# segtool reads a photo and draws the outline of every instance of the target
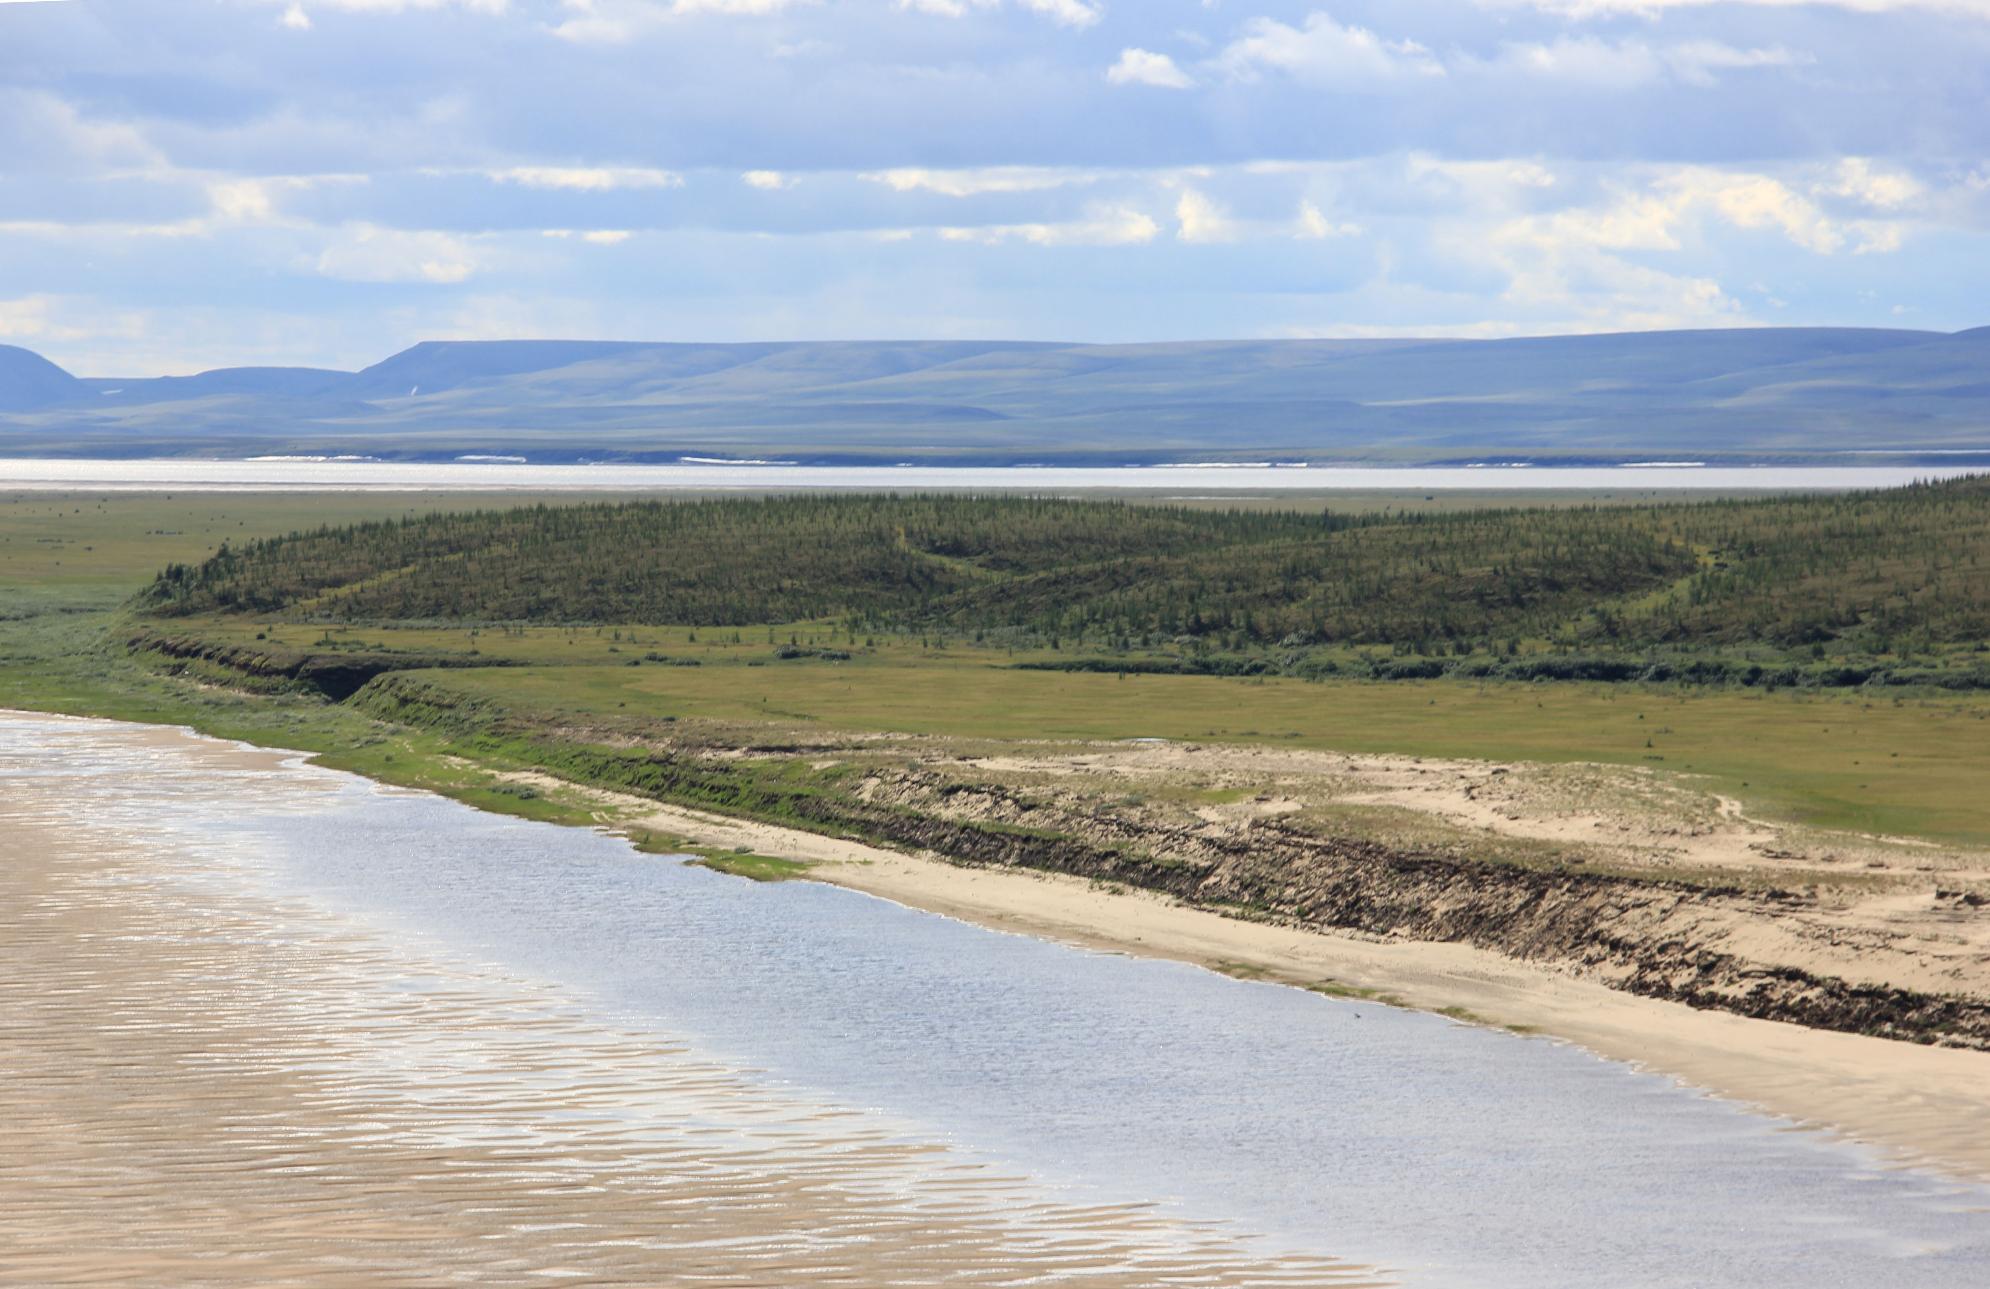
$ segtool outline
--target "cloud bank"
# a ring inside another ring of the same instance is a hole
[[[709,339],[1001,336],[1109,340],[1304,334],[1498,334],[1653,326],[1844,323],[1952,328],[1990,322],[1990,0],[1470,0],[1418,6],[1359,0],[477,0],[97,0],[89,5],[0,0],[0,335],[84,371],[137,375],[246,360],[343,365],[425,336],[509,334]]]

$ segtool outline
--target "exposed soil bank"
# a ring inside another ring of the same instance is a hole
[[[1826,912],[1824,896],[1799,890],[1674,880],[1477,859],[1440,849],[1393,846],[1360,836],[1322,835],[1263,813],[1236,820],[1159,818],[1152,810],[1117,810],[1083,787],[1040,783],[1026,789],[992,781],[972,763],[890,765],[837,748],[716,748],[655,743],[615,747],[611,731],[572,726],[554,732],[466,705],[454,691],[413,676],[389,675],[368,684],[354,702],[381,719],[450,732],[476,746],[480,740],[563,779],[939,857],[958,866],[1031,869],[1135,887],[1237,917],[1292,927],[1472,946],[1652,998],[1854,1034],[1990,1050],[1990,1004],[1981,993],[1929,989],[1914,947],[1856,935],[1851,924],[1814,933],[1802,915]],[[1958,917],[1990,924],[1990,909],[1958,903]]]
[[[1012,868],[968,868],[846,839],[675,806],[527,772],[514,772],[509,780],[593,805],[624,829],[663,833],[701,846],[748,849],[809,862],[808,877],[993,928],[1102,949],[1190,962],[1234,975],[1426,1010],[1575,1042],[1600,1055],[1660,1071],[1772,1114],[1878,1146],[1903,1160],[1990,1180],[1990,1058],[1979,1052],[1818,1030],[1663,1002],[1470,946],[1326,932],[1240,920],[1149,892],[1064,875]]]
[[[400,653],[380,651],[301,651],[277,646],[255,649],[141,629],[128,636],[124,645],[133,652],[151,654],[179,674],[198,674],[205,667],[227,674],[234,683],[292,687],[312,691],[334,701],[345,701],[375,677],[411,669],[506,665],[498,660],[469,659],[457,654]]]
[[[1990,1177],[1990,1068],[1985,1059],[1983,856],[1867,839],[1776,832],[1713,798],[1714,818],[1696,816],[1658,789],[1646,812],[1520,817],[1540,802],[1525,769],[1261,750],[1155,746],[1009,748],[1007,755],[944,756],[923,741],[883,738],[834,746],[714,744],[712,731],[680,725],[674,744],[483,709],[421,676],[395,675],[369,684],[354,704],[386,719],[448,734],[465,754],[511,781],[591,808],[599,821],[640,833],[812,862],[811,877],[995,927],[1199,963],[1226,972],[1432,1010],[1572,1040],[1606,1056],[1647,1065],[1758,1107],[1976,1177]],[[1102,775],[1109,782],[1212,761],[1257,786],[1361,770],[1356,796],[1376,797],[1378,784],[1448,777],[1427,810],[1485,816],[1502,824],[1492,841],[1608,826],[1677,842],[1691,880],[1663,880],[1489,862],[1306,834],[1292,802],[1272,793],[1171,815],[1154,807],[1103,810],[1097,781],[1066,790],[1061,780]],[[1856,863],[1850,896],[1810,882]],[[1897,894],[1906,880],[1968,888]],[[1764,871],[1788,877],[1790,890],[1760,883]]]
[[[579,805],[600,823],[729,850],[738,847],[815,863],[811,876],[916,907],[1008,930],[1199,963],[1226,972],[1456,1014],[1578,1042],[1603,1056],[1639,1063],[1776,1114],[1838,1130],[1911,1159],[1979,1178],[1990,1178],[1990,1073],[1983,1053],[1817,1030],[1636,996],[1565,969],[1469,946],[1248,921],[1112,882],[1009,867],[966,868],[837,834],[741,818],[744,799],[765,788],[759,767],[822,767],[833,775],[836,757],[792,747],[756,753],[689,742],[682,759],[733,767],[731,778],[714,778],[730,798],[715,810],[668,805],[649,796],[577,785],[571,778],[522,768],[522,734],[502,735],[500,713],[476,711],[421,677],[394,677],[371,688],[362,705],[398,704],[400,717],[446,733],[461,753],[523,787]],[[961,767],[984,779],[1023,772],[1054,781],[1115,758],[1164,764],[1232,755],[1235,771],[1272,792],[1194,813],[1251,820],[1282,817],[1294,804],[1281,796],[1295,768],[1316,776],[1330,756],[1268,749],[1119,747],[1109,752],[1012,747],[1010,759],[985,754]],[[1490,812],[1507,827],[1552,833],[1600,823],[1577,816],[1510,823],[1520,799],[1494,795],[1521,777],[1519,770],[1480,766],[1475,779],[1446,787],[1436,808]],[[1761,864],[1751,825],[1737,834],[1695,838],[1694,863]],[[1396,757],[1353,786],[1369,797],[1393,775],[1411,784],[1453,773],[1453,768]],[[1916,846],[1911,857],[1943,865],[1941,881],[1974,881],[1981,860]],[[934,774],[906,769],[909,740],[879,739],[887,759],[906,775]],[[1965,941],[1958,953],[1980,971],[1986,958]],[[1834,943],[1856,939],[1828,927],[1812,929]],[[1666,802],[1664,835],[1676,831],[1676,810]],[[951,800],[966,807],[972,795],[956,792]],[[1972,916],[1968,905],[1944,917]]]

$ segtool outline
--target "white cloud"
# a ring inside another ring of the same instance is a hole
[[[683,179],[674,172],[649,168],[605,167],[517,166],[483,172],[494,181],[532,188],[592,192],[600,192],[624,189],[653,189],[682,187]]]
[[[1840,160],[1830,177],[1816,185],[1812,191],[1852,200],[1876,209],[1895,210],[1914,203],[1925,193],[1925,187],[1912,176],[1900,171],[1881,170],[1868,158],[1848,157]]]
[[[549,27],[550,32],[559,38],[576,43],[618,43],[631,40],[640,28],[658,20],[662,11],[646,5],[604,4],[597,0],[563,0],[564,6],[575,15]]]
[[[315,259],[315,269],[321,275],[342,280],[381,283],[422,282],[436,284],[456,284],[468,280],[482,265],[467,239],[443,232],[388,229],[370,224],[352,224],[339,229]]]
[[[1309,200],[1301,201],[1299,213],[1294,225],[1293,236],[1305,240],[1321,240],[1340,237],[1357,236],[1364,231],[1358,223],[1330,221],[1317,205]]]
[[[213,231],[213,222],[205,217],[147,224],[114,221],[106,222],[69,223],[53,220],[0,220],[0,234],[64,241],[152,238],[176,238],[204,236]]]
[[[266,182],[254,179],[244,179],[219,182],[209,185],[208,193],[215,217],[230,222],[263,222],[275,217],[275,205]]]
[[[1388,41],[1365,28],[1342,25],[1325,12],[1313,12],[1299,28],[1265,17],[1251,19],[1243,28],[1245,33],[1225,48],[1214,61],[1220,69],[1238,79],[1252,79],[1269,70],[1324,87],[1352,89],[1380,86],[1445,75],[1444,69],[1432,52],[1414,41]]]
[[[199,181],[209,204],[205,214],[148,223],[125,220],[88,220],[68,222],[46,219],[0,221],[0,232],[57,240],[206,238],[223,231],[254,225],[294,229],[311,227],[304,221],[284,215],[278,207],[276,194],[342,184],[365,184],[368,176],[339,174],[215,179],[169,170],[161,175],[179,182]]]
[[[629,230],[578,230],[567,228],[547,228],[539,231],[542,237],[558,240],[578,239],[593,245],[618,245],[630,239],[634,234]]]
[[[1449,201],[1462,202],[1467,209],[1481,210],[1530,205],[1559,183],[1557,174],[1541,162],[1529,159],[1508,159],[1484,161],[1460,161],[1417,153],[1406,159],[1405,174],[1412,185],[1436,189]]]
[[[1733,226],[1746,230],[1777,229],[1793,243],[1817,254],[1830,255],[1845,247],[1847,231],[1832,221],[1814,204],[1777,179],[1762,175],[1736,175],[1693,169],[1682,172],[1665,183],[1666,196],[1673,208],[1681,214],[1696,206],[1708,207]]]
[[[1160,234],[1160,225],[1149,215],[1132,207],[1108,207],[1091,210],[1084,219],[1057,223],[1037,223],[941,228],[938,233],[944,240],[992,245],[1015,240],[1041,246],[1126,246],[1151,242]]]
[[[562,0],[563,7],[571,16],[549,28],[554,35],[573,42],[614,44],[633,40],[638,34],[676,19],[710,15],[725,17],[762,17],[816,4],[820,0]]]
[[[1781,47],[1743,48],[1708,39],[1659,44],[1636,38],[1619,40],[1563,35],[1549,42],[1508,42],[1491,61],[1458,58],[1459,66],[1572,84],[1598,90],[1629,91],[1670,79],[1698,86],[1712,85],[1718,72],[1795,66],[1814,61],[1810,56]],[[1268,69],[1329,88],[1358,89],[1413,83],[1419,79],[1445,76],[1449,70],[1432,50],[1414,41],[1388,41],[1368,29],[1340,24],[1325,12],[1314,12],[1298,28],[1269,18],[1256,18],[1213,62],[1234,78],[1253,79]]]
[[[795,3],[763,0],[212,0],[218,23],[159,22],[109,66],[33,23],[34,76],[0,90],[0,294],[100,293],[105,311],[130,300],[157,306],[157,336],[209,294],[233,341],[254,348],[265,302],[371,338],[374,314],[413,299],[428,318],[481,291],[628,301],[629,317],[739,331],[776,314],[819,332],[836,327],[808,308],[837,289],[939,328],[937,296],[988,334],[1234,332],[1325,316],[1294,300],[1346,298],[1353,323],[1461,324],[1704,312],[1711,279],[1767,318],[1780,295],[1796,322],[1880,321],[1896,299],[1936,326],[1971,322],[1970,273],[1990,248],[1990,152],[1974,117],[1980,4],[1949,0],[1722,0],[1481,0],[1452,4],[952,0]],[[1504,229],[1503,255],[1543,286],[1527,308],[1499,302],[1507,278],[1467,252]],[[637,32],[648,45],[569,47],[548,31],[570,21]],[[295,191],[274,171],[371,171],[372,189]],[[700,302],[665,304],[631,261],[653,253]],[[464,281],[463,286],[356,289],[317,277],[324,270],[382,282]],[[1136,309],[1110,290],[1137,256],[1147,286]],[[330,353],[350,342],[302,325],[285,345]],[[996,262],[1054,259],[1055,272],[998,276]],[[1131,252],[1033,253],[1036,246],[1116,245]],[[1620,313],[1599,302],[1614,282],[1627,293]],[[186,100],[187,67],[210,91]],[[1574,303],[1552,304],[1556,272]]]
[[[1898,252],[1905,243],[1905,228],[1897,222],[1867,221],[1857,221],[1852,226],[1856,232],[1858,239],[1853,248],[1854,255],[1887,254]]]
[[[1559,315],[1567,320],[1553,330],[1638,330],[1733,324],[1742,319],[1742,309],[1713,278],[1689,273],[1679,274],[1625,260],[1580,242],[1543,241],[1525,231],[1508,228],[1489,236],[1474,236],[1467,251],[1498,264],[1509,277],[1499,301],[1534,315]]]
[[[52,316],[56,306],[55,298],[44,294],[0,300],[0,341],[64,341],[84,338],[88,333],[76,327],[59,324]]]
[[[1661,55],[1678,79],[1690,84],[1705,85],[1713,83],[1715,71],[1758,69],[1807,65],[1816,61],[1813,56],[1781,47],[1741,48],[1708,39],[1674,44],[1664,49]]]
[[[1907,225],[1882,219],[1834,219],[1805,192],[1864,191],[1873,173],[1856,165],[1773,174],[1690,165],[1611,168],[1550,187],[1514,181],[1530,173],[1532,162],[1457,163],[1420,159],[1409,174],[1439,175],[1460,184],[1455,213],[1436,216],[1423,229],[1436,259],[1416,266],[1419,279],[1430,280],[1432,263],[1454,262],[1468,277],[1490,266],[1505,278],[1495,297],[1474,286],[1442,302],[1445,308],[1494,308],[1498,320],[1464,325],[1538,333],[1747,324],[1747,310],[1703,265],[1707,248],[1731,230],[1773,234],[1817,256],[1886,253],[1900,248]],[[1883,174],[1875,186],[1887,199],[1913,200]],[[1583,195],[1546,210],[1533,208],[1565,189]],[[1403,330],[1447,334],[1442,328],[1412,325]],[[1404,285],[1413,300],[1419,287]]]
[[[456,8],[492,15],[502,14],[508,11],[508,0],[312,0],[318,7],[361,13],[398,13],[414,10],[429,10]],[[288,0],[270,0],[271,3],[287,3],[284,25],[295,25],[290,20],[290,12],[302,13],[301,6]]]
[[[788,8],[813,3],[817,0],[676,0],[670,7],[673,12],[681,14],[708,13],[737,16],[760,16],[779,12]]]
[[[224,227],[255,225],[306,227],[305,221],[284,214],[279,205],[279,194],[306,192],[314,189],[341,186],[362,186],[370,182],[370,177],[362,174],[320,174],[230,178],[209,180],[205,185],[211,211],[206,218],[184,221],[175,227],[176,231],[189,235],[204,235]]]
[[[1221,243],[1235,240],[1238,234],[1237,226],[1222,208],[1203,193],[1193,188],[1183,188],[1176,203],[1177,236],[1181,241],[1193,243]]]
[[[1530,7],[1580,19],[1626,15],[1656,17],[1668,10],[1726,5],[1786,8],[1827,7],[1876,14],[1918,10],[1990,19],[1990,0],[1477,0],[1482,6],[1499,8]]]
[[[1792,242],[1818,255],[1832,255],[1847,249],[1856,255],[1898,252],[1904,242],[1905,226],[1902,222],[1868,218],[1841,220],[1831,218],[1812,202],[1778,180],[1752,176],[1717,184],[1703,197],[1720,216],[1738,228],[1755,230],[1770,229],[1780,231]]]
[[[1528,77],[1600,88],[1629,90],[1654,82],[1662,76],[1665,65],[1643,41],[1611,42],[1589,37],[1562,37],[1549,43],[1523,43],[1508,45],[1502,51],[1497,65],[1502,69]]]
[[[87,297],[38,294],[0,300],[0,343],[17,343],[39,348],[54,345],[73,345],[79,342],[131,342],[143,338],[148,330],[148,315],[142,310],[106,306],[103,302]],[[80,364],[74,354],[53,358],[74,373],[95,370],[86,360]]]
[[[1786,181],[1770,175],[1682,165],[1651,173],[1642,186],[1618,185],[1609,201],[1516,218],[1501,227],[1502,238],[1587,246],[1609,251],[1680,251],[1690,230],[1709,219],[1743,231],[1776,231],[1793,244],[1818,255],[1827,256],[1849,249],[1860,254],[1897,250],[1903,237],[1899,225],[1877,220],[1836,220]],[[1881,190],[1891,196],[1894,190],[1882,182]],[[1834,173],[1842,178],[1846,173],[1842,165]]]
[[[1118,60],[1106,73],[1106,80],[1113,85],[1139,85],[1178,90],[1191,88],[1195,83],[1174,61],[1169,55],[1138,48],[1125,48]]]
[[[122,120],[106,121],[89,118],[69,102],[50,92],[0,85],[0,175],[11,177],[37,173],[158,173],[171,170],[171,161],[141,128]]]
[[[1505,226],[1510,234],[1523,235],[1534,229],[1547,238],[1616,251],[1672,251],[1680,249],[1679,229],[1691,199],[1647,193],[1626,194],[1608,205],[1565,209],[1548,215],[1527,217]]]
[[[1562,36],[1549,43],[1528,42],[1505,45],[1493,67],[1500,71],[1607,91],[1632,91],[1669,79],[1696,86],[1713,85],[1716,72],[1794,66],[1814,60],[1784,48],[1741,48],[1706,39],[1656,46],[1640,39],[1609,41],[1589,36]]]
[[[1013,193],[1039,191],[1094,182],[1097,176],[1094,172],[1049,167],[1003,166],[972,169],[930,169],[909,167],[862,173],[861,179],[887,186],[898,192],[925,191],[951,197],[966,197],[992,193]]]
[[[1021,7],[1049,18],[1060,25],[1083,28],[1097,23],[1102,15],[1102,5],[1096,0],[1015,0]],[[972,11],[993,9],[1001,6],[1002,0],[897,0],[898,9],[960,19]]]
[[[1102,12],[1099,5],[1082,0],[1019,0],[1023,7],[1049,17],[1061,25],[1080,27],[1089,26],[1099,21]]]

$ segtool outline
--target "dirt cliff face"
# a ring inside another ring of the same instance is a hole
[[[473,757],[490,752],[571,781],[932,855],[958,866],[1037,869],[1150,890],[1226,915],[1324,931],[1468,944],[1646,996],[1825,1029],[1990,1051],[1990,856],[1896,850],[1798,834],[1738,817],[1733,805],[1609,767],[1511,767],[1224,747],[988,743],[603,718],[507,711],[398,669],[423,663],[407,656],[271,654],[147,634],[131,643],[164,666],[318,691],[391,723],[445,733]]]
[[[375,677],[412,669],[504,665],[451,654],[399,653],[368,651],[308,651],[280,647],[256,648],[141,630],[126,638],[126,648],[135,653],[148,654],[169,669],[185,670],[205,665],[234,679],[265,687],[308,691],[338,702],[351,697]]]
[[[1647,880],[1606,874],[1537,869],[1397,848],[1359,837],[1323,837],[1262,817],[1237,826],[1170,827],[1101,812],[1096,802],[1031,796],[933,773],[897,772],[875,778],[868,796],[928,814],[935,822],[901,839],[962,863],[1036,867],[1161,891],[1196,905],[1287,925],[1465,944],[1556,967],[1642,995],[1814,1027],[1990,1050],[1990,1000],[1868,982],[1901,964],[1826,925],[1815,936],[1844,948],[1841,973],[1797,964],[1812,954],[1775,954],[1776,943],[1828,911],[1819,898],[1801,893]],[[1042,840],[1016,833],[1007,847],[963,846],[960,830],[974,818],[1007,820],[1065,840]],[[1783,935],[1750,935],[1750,931],[1777,926]],[[1893,956],[1912,955],[1912,946],[1895,946]],[[1755,953],[1741,946],[1767,940]]]
[[[1055,764],[1070,748],[977,745],[973,756],[944,741],[776,736],[770,731],[562,720],[555,725],[466,706],[444,686],[392,675],[371,683],[355,702],[383,718],[494,740],[562,778],[934,855],[958,866],[1038,869],[1150,890],[1229,915],[1311,929],[1468,944],[1652,997],[1802,1025],[1918,1042],[1990,1049],[1990,910],[1980,897],[1930,891],[1928,908],[1904,920],[1875,919],[1862,890],[1899,901],[1903,873],[1819,887],[1816,867],[1790,866],[1785,851],[1751,840],[1731,867],[1682,867],[1694,880],[1610,870],[1594,847],[1501,852],[1502,835],[1459,832],[1418,845],[1324,822],[1299,808],[1314,778],[1340,793],[1372,784],[1357,761],[1259,758],[1239,771],[1243,783],[1277,782],[1295,798],[1207,810],[1165,794],[1239,749],[1088,747],[1076,773]],[[1472,776],[1453,797],[1471,802],[1500,791],[1500,818],[1517,817],[1524,792],[1504,786],[1522,774],[1502,768],[1442,766],[1441,773]],[[1686,820],[1686,807],[1662,797],[1658,834],[1716,841],[1715,805]]]

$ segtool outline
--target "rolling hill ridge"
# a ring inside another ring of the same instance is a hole
[[[1352,340],[1228,341],[1111,345],[987,341],[704,344],[535,340],[423,342],[356,373],[306,368],[234,368],[161,379],[78,378],[27,350],[0,346],[0,453],[11,455],[167,455],[357,454],[392,459],[437,459],[504,451],[542,460],[773,458],[803,462],[1116,463],[1203,460],[1431,462],[1497,458],[1543,461],[1673,459],[1824,461],[1850,453],[1915,461],[1990,454],[1990,328],[1952,334],[1897,330],[1809,328],[1639,333],[1484,341]]]

